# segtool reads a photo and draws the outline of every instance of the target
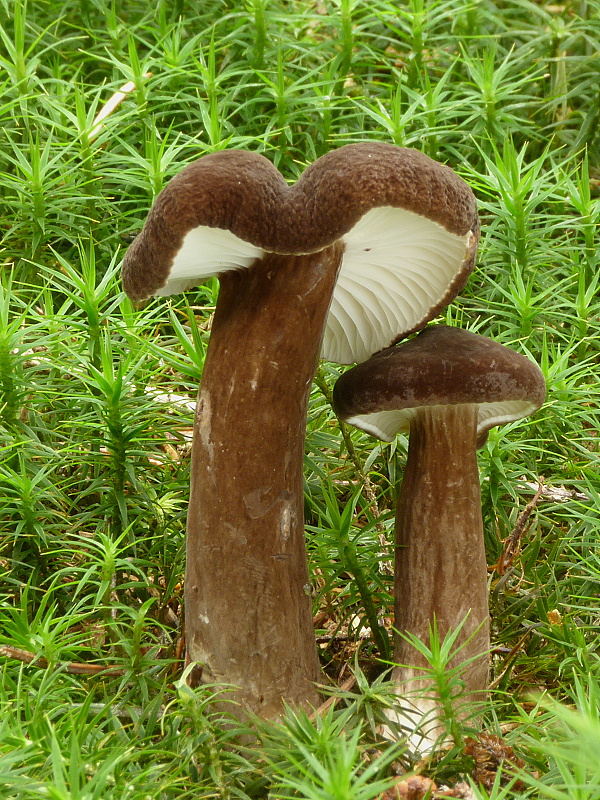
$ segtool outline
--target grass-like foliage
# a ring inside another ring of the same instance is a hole
[[[599,400],[600,308],[597,232],[600,215],[600,6],[597,0],[568,0],[560,4],[482,0],[156,0],[1,0],[0,5],[0,244],[0,669],[0,798],[69,800],[210,797],[304,797],[316,800],[368,800],[381,794],[397,773],[414,768],[418,754],[382,737],[385,712],[394,702],[385,671],[390,649],[393,511],[406,451],[405,438],[386,446],[338,424],[328,398],[339,368],[321,364],[311,399],[305,467],[307,535],[318,642],[335,701],[317,717],[291,713],[281,724],[242,732],[227,711],[226,688],[189,689],[180,659],[182,578],[193,406],[218,288],[214,279],[186,296],[134,308],[121,289],[118,276],[121,257],[163,184],[187,163],[215,149],[244,148],[265,153],[291,182],[311,161],[334,147],[367,139],[411,146],[454,167],[475,189],[482,214],[482,238],[477,268],[464,292],[445,313],[445,321],[491,336],[537,360],[548,379],[548,402],[534,418],[493,431],[479,456],[493,623],[493,691],[474,721],[491,734],[504,734],[523,760],[521,784],[501,769],[474,789],[476,797],[596,798],[600,792],[599,660],[600,508]],[[439,782],[465,780],[473,766],[460,747],[466,736],[449,693],[444,699],[452,744],[442,744],[418,768]],[[535,495],[543,475],[544,485],[526,522],[518,517]],[[422,645],[439,656],[443,642]]]

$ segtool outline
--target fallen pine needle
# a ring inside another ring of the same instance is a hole
[[[103,126],[103,122],[121,103],[128,95],[135,90],[136,86],[135,81],[130,81],[125,84],[116,92],[110,98],[99,111],[92,123],[93,127],[89,135],[90,141],[96,138],[99,134]],[[152,77],[152,73],[148,72],[143,75],[145,79]]]

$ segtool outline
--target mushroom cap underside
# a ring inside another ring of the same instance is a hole
[[[125,255],[122,274],[125,291],[134,299],[177,293],[225,271],[248,268],[266,253],[297,254],[316,252],[340,240],[344,243],[344,254],[324,336],[323,357],[342,364],[360,361],[421,327],[451,301],[465,283],[474,265],[479,229],[476,203],[470,188],[453,171],[417,151],[380,143],[364,143],[343,147],[322,157],[307,168],[295,185],[288,186],[276,168],[260,154],[231,150],[205,156],[182,170],[157,197],[143,229]]]
[[[342,375],[335,385],[333,395],[334,407],[339,416],[347,422],[385,441],[392,441],[399,432],[408,431],[418,408],[466,404],[476,405],[478,413],[477,431],[480,442],[484,441],[483,435],[495,426],[520,419],[533,413],[543,405],[546,394],[545,380],[539,367],[528,358],[484,336],[449,326],[430,326],[413,339],[382,351]]]

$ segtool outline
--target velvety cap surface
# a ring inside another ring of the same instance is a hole
[[[544,376],[538,366],[526,357],[486,337],[456,328],[441,325],[429,327],[412,339],[382,351],[342,375],[334,387],[334,407],[342,419],[386,441],[391,441],[398,432],[408,430],[415,409],[424,406],[475,404],[479,406],[478,431],[480,435],[496,425],[516,420],[533,413],[543,404],[546,392]]]
[[[126,253],[122,272],[124,288],[132,299],[176,293],[230,269],[247,269],[265,253],[296,254],[316,252],[342,239],[346,249],[324,336],[324,357],[344,364],[363,359],[423,325],[449,303],[466,282],[474,264],[479,228],[475,197],[466,183],[452,170],[417,151],[383,143],[361,143],[340,148],[323,156],[306,169],[296,184],[289,187],[277,169],[260,154],[233,150],[207,155],[182,170],[157,197],[143,229]]]

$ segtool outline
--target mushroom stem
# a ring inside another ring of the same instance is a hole
[[[411,421],[408,457],[398,501],[396,521],[395,582],[395,615],[397,631],[412,633],[427,643],[429,639],[429,628],[435,618],[441,639],[468,616],[456,642],[455,648],[470,640],[451,662],[452,666],[475,657],[462,674],[466,695],[462,701],[481,699],[488,680],[489,625],[487,574],[481,507],[481,496],[476,451],[477,427],[477,404],[419,407]],[[415,690],[432,688],[432,682],[423,671],[428,662],[406,641],[397,635],[395,654],[396,667],[393,676],[401,693],[409,693],[414,708],[421,714],[439,711],[439,703],[429,699],[431,691],[415,696]]]
[[[279,716],[285,703],[317,706],[319,699],[315,684],[320,675],[313,627],[304,533],[303,494],[303,462],[307,408],[329,306],[343,252],[342,244],[335,244],[315,254],[296,256],[268,254],[245,271],[231,271],[221,276],[221,286],[199,393],[195,420],[187,536],[186,609],[186,636],[189,658],[202,664],[202,681],[230,684],[238,688],[233,697],[246,709],[267,719]]]

